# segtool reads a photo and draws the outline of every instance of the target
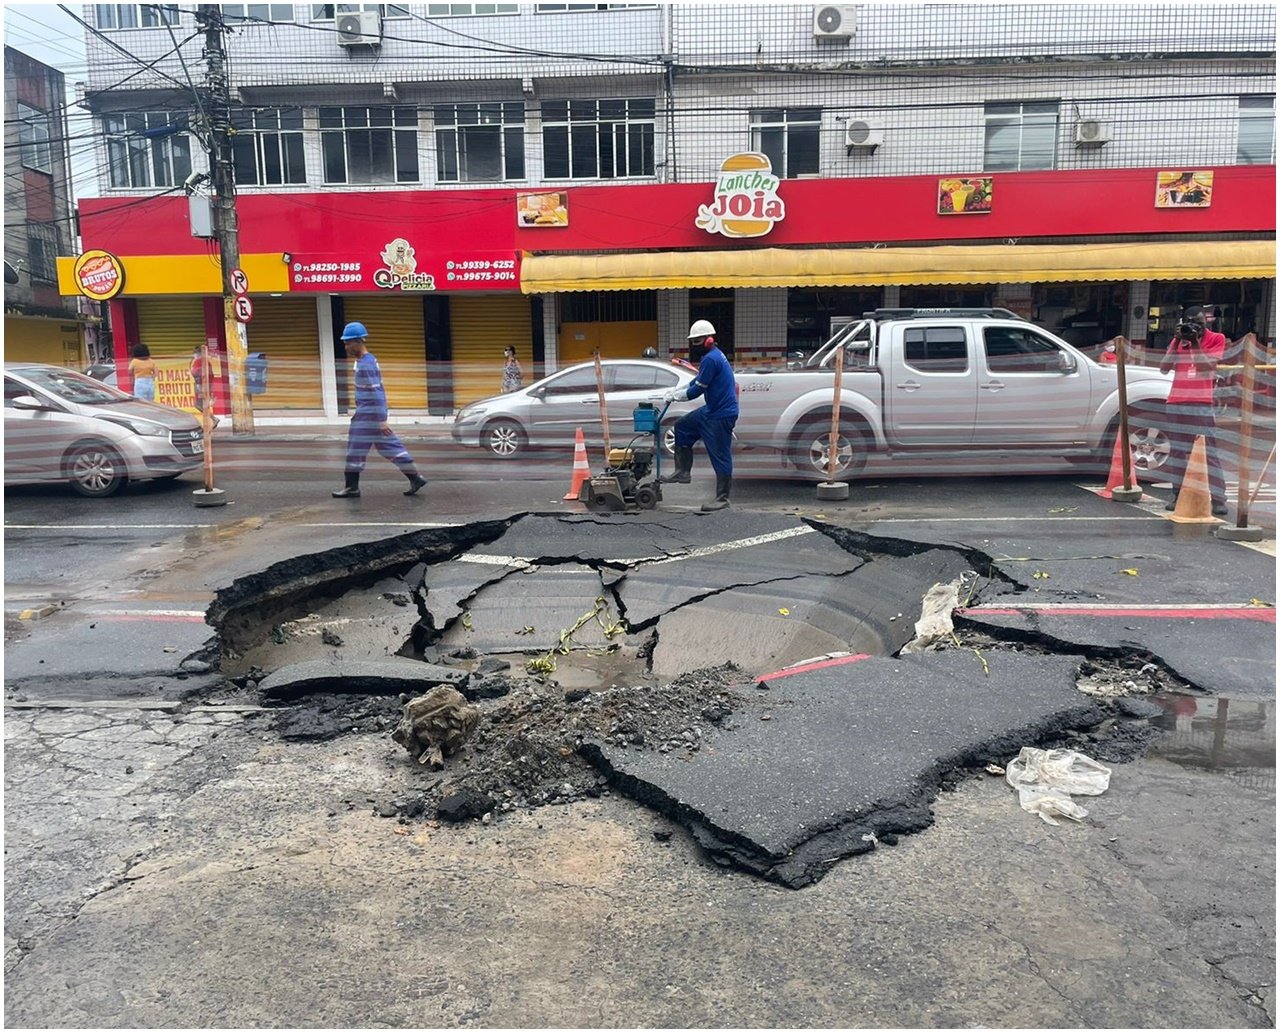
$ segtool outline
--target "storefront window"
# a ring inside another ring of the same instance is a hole
[[[820,289],[792,288],[788,290],[787,313],[787,361],[800,363],[820,348],[833,334],[837,323],[860,319],[866,313],[880,307],[883,295],[881,287],[868,288],[842,288]]]
[[[439,182],[490,182],[525,179],[524,144],[525,111],[523,101],[470,104],[442,104],[434,107]]]
[[[1032,284],[1029,318],[1037,325],[1049,331],[1094,358],[1100,355],[1103,344],[1126,332],[1125,312],[1128,305],[1128,286],[1122,283],[1060,284]]]
[[[785,178],[819,173],[820,108],[755,109],[751,111],[751,145],[753,150],[769,157],[775,175]]]
[[[419,181],[417,114],[415,107],[320,107],[319,112],[325,183],[414,183]]]
[[[721,351],[732,361],[734,354],[734,295],[732,290],[700,289],[689,290],[689,312],[690,324],[699,320],[709,320],[716,329],[716,342]],[[688,358],[697,365],[705,353],[701,348],[694,348],[687,341],[673,348],[673,357]],[[683,347],[685,354],[680,353]]]
[[[548,179],[647,177],[654,175],[655,102],[651,99],[593,100],[547,101],[542,104],[544,176]]]
[[[1055,168],[1059,105],[1057,101],[1037,102],[989,103],[985,107],[984,171],[1013,171]]]
[[[1250,332],[1265,341],[1270,315],[1266,310],[1268,293],[1266,280],[1212,281],[1152,282],[1150,290],[1148,333],[1148,348],[1161,354],[1167,347],[1183,311],[1190,305],[1211,306],[1216,314],[1212,329],[1224,334],[1230,342],[1236,342]]]

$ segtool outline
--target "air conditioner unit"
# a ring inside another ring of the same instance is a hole
[[[1100,147],[1111,140],[1111,128],[1107,123],[1096,120],[1087,119],[1078,121],[1075,128],[1075,142],[1078,147]]]
[[[871,154],[884,140],[884,130],[877,125],[866,120],[850,118],[845,124],[845,142],[848,154],[856,149]]]
[[[857,8],[850,5],[819,5],[814,8],[813,23],[813,34],[815,38],[833,39],[838,38],[847,40],[855,35],[857,16]]]
[[[375,10],[339,15],[336,23],[338,44],[343,47],[364,46],[381,46],[382,28],[381,14]]]

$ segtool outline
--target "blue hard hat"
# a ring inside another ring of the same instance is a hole
[[[351,322],[346,325],[341,337],[343,341],[367,337],[368,333],[363,323],[357,322]]]

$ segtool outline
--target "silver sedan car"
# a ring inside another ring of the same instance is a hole
[[[204,436],[198,420],[186,412],[135,398],[90,377],[62,367],[42,364],[5,362],[4,373],[4,481],[6,485],[66,481],[82,496],[109,497],[131,480],[172,478],[203,464]]]
[[[459,411],[452,427],[453,440],[463,445],[483,447],[496,457],[510,460],[532,445],[573,445],[580,427],[588,444],[600,444],[603,438],[596,367],[593,361],[564,368],[526,387],[470,403]],[[613,445],[623,445],[633,438],[633,410],[645,401],[661,409],[663,395],[673,387],[687,387],[697,371],[684,365],[644,359],[601,359],[607,415]],[[672,455],[674,421],[702,401],[673,403],[664,420],[662,436],[665,454]]]

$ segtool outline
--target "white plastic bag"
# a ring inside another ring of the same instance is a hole
[[[1037,814],[1048,824],[1058,825],[1057,816],[1079,821],[1088,815],[1088,811],[1073,801],[1071,795],[1099,795],[1108,789],[1111,769],[1081,753],[1069,750],[1046,750],[1023,746],[1018,756],[1006,766],[1006,781],[1018,792],[1020,806],[1027,812]]]
[[[901,649],[902,654],[920,652],[953,634],[952,612],[959,604],[959,593],[963,577],[949,583],[936,583],[925,594],[922,601],[922,612],[920,620],[915,623],[915,638]]]

